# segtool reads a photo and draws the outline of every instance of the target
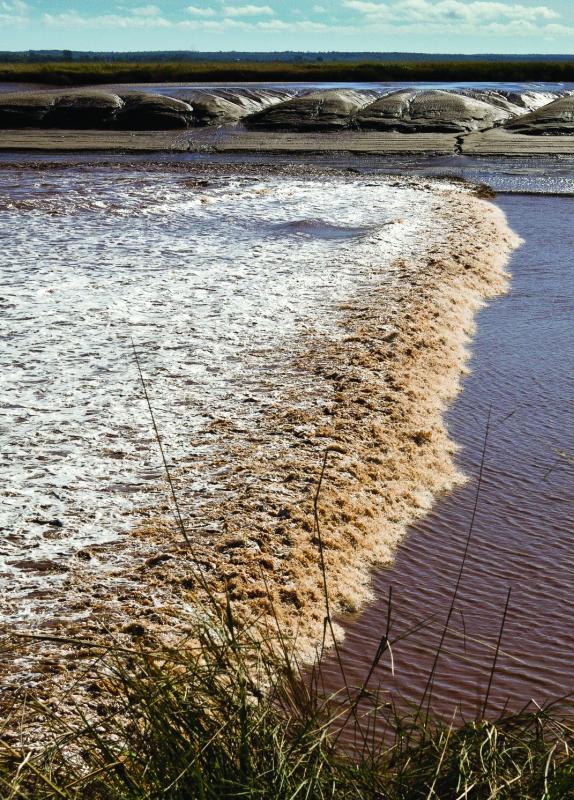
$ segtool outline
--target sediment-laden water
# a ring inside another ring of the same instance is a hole
[[[438,502],[429,516],[415,526],[398,550],[393,567],[375,573],[376,603],[346,625],[347,635],[341,651],[346,677],[355,685],[364,679],[385,628],[389,597],[392,593],[392,635],[397,638],[430,617],[429,625],[395,645],[393,677],[388,658],[373,678],[373,683],[415,705],[423,696],[451,602],[473,514],[481,459],[484,451],[485,463],[468,558],[434,681],[432,708],[449,719],[457,711],[468,718],[481,710],[494,661],[508,589],[511,596],[487,711],[496,715],[507,703],[515,710],[530,701],[543,705],[573,691],[574,598],[572,592],[574,569],[571,540],[574,529],[573,479],[574,475],[574,269],[572,224],[573,198],[514,195],[496,201],[525,242],[511,260],[512,291],[479,314],[469,373],[463,384],[463,392],[447,416],[449,432],[462,449],[456,459],[469,478],[469,483]],[[328,688],[340,687],[340,669],[334,660],[323,669]],[[543,177],[534,188],[543,189],[546,183]]]

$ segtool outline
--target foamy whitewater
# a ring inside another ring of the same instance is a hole
[[[182,501],[187,516],[220,487],[225,475],[205,468],[206,461],[197,457],[220,447],[213,423],[232,424],[235,436],[248,438],[285,390],[308,386],[310,378],[295,360],[314,341],[335,342],[343,336],[340,305],[382,283],[396,284],[401,276],[392,263],[427,248],[436,233],[436,221],[431,218],[434,193],[389,179],[359,180],[354,178],[216,177],[205,182],[177,172],[97,168],[42,171],[27,169],[0,172],[0,315],[1,563],[2,620],[35,627],[54,618],[80,618],[90,612],[80,604],[66,604],[70,569],[86,551],[96,572],[112,569],[125,555],[108,547],[99,567],[97,546],[124,541],[141,520],[166,507],[167,495],[159,453],[133,355],[132,336],[140,357],[157,422],[172,466],[187,466]]]

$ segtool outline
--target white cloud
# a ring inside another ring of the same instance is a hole
[[[111,14],[107,15],[84,16],[74,11],[57,14],[43,14],[41,20],[47,27],[56,28],[91,28],[95,29],[118,28],[124,29],[159,28],[172,28],[172,23],[168,20],[156,15],[149,16],[133,14],[129,16],[123,16]]]
[[[72,11],[56,14],[45,13],[41,19],[44,25],[51,28],[78,29],[150,29],[195,30],[213,32],[229,30],[242,31],[285,31],[306,30],[306,24],[315,26],[319,24],[306,22],[288,23],[276,19],[270,20],[242,19],[238,16],[221,16],[217,18],[203,14],[192,20],[170,20],[161,16],[161,10],[156,6],[138,6],[129,9],[129,14],[85,15]],[[219,13],[226,14],[226,6]]]
[[[3,0],[0,3],[0,11],[9,14],[20,15],[24,15],[28,12],[28,7],[27,3],[22,0]]]
[[[520,26],[524,27],[525,34],[532,24],[540,25],[547,21],[559,19],[561,15],[547,6],[527,6],[519,3],[509,4],[487,0],[473,0],[466,2],[459,0],[393,0],[383,3],[370,0],[343,0],[343,6],[359,13],[368,22],[403,28],[439,29],[443,31],[467,31],[476,32],[479,27],[483,34],[486,27],[500,33],[505,27],[510,32],[520,32]]]
[[[257,24],[257,29],[270,31],[279,30],[294,32],[300,31],[309,32],[324,32],[336,29],[324,24],[308,20],[304,20],[291,22],[287,22],[280,20],[274,20],[272,21],[262,21]]]
[[[221,18],[253,17],[256,16],[272,16],[276,12],[268,5],[261,5],[247,4],[238,6],[224,5],[218,9],[211,7],[188,6],[186,10],[191,16],[202,18],[212,18],[216,17]]]
[[[216,16],[216,11],[212,8],[203,8],[191,5],[186,8],[187,12],[193,16],[204,17],[212,17]]]
[[[274,10],[268,5],[262,6],[254,5],[248,4],[250,5],[236,6],[224,6],[223,11],[223,15],[227,17],[261,16],[274,14]]]
[[[26,23],[29,19],[28,14],[28,4],[22,0],[2,0],[0,3],[0,24],[5,25],[18,25]]]
[[[415,32],[449,34],[467,34],[489,36],[543,37],[547,39],[572,36],[574,29],[563,22],[559,13],[545,5],[526,5],[522,3],[505,3],[498,0],[372,0],[340,0],[340,6],[354,12],[354,19],[345,23],[341,21],[299,18],[286,19],[276,16],[272,6],[253,3],[231,6],[231,0],[210,0],[212,5],[191,5],[186,8],[187,18],[165,17],[160,6],[153,4],[117,7],[117,13],[89,15],[72,10],[61,13],[45,13],[39,20],[48,28],[87,29],[161,29],[201,31],[209,33],[231,31],[274,34],[289,33],[337,33],[346,36],[378,32],[386,34],[394,30],[397,34]],[[30,22],[29,6],[22,0],[0,0],[0,27]],[[322,4],[307,7],[320,15],[328,10]]]
[[[283,20],[276,19],[269,21],[261,21],[255,24],[257,29],[271,31],[288,31],[298,29],[301,23],[297,22],[290,23]]]
[[[550,24],[545,26],[544,32],[550,36],[562,36],[566,35],[570,36],[574,35],[574,27],[569,26],[560,24]]]
[[[130,8],[129,10],[132,15],[139,16],[147,16],[156,17],[161,15],[161,10],[158,6],[154,5],[148,5],[144,6],[138,6]]]
[[[193,20],[177,23],[177,27],[193,30],[199,30],[209,32],[222,32],[228,30],[238,30],[250,32],[287,33],[332,32],[347,33],[351,30],[356,30],[346,25],[330,26],[322,23],[306,20],[287,21],[278,19],[270,20],[248,21],[232,18],[225,18],[216,20]]]

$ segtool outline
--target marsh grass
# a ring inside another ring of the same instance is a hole
[[[0,81],[28,81],[56,85],[78,85],[126,82],[191,82],[244,81],[491,81],[547,81],[558,82],[574,80],[574,61],[554,62],[541,60],[520,62],[474,61],[444,62],[437,61],[415,62],[325,62],[321,63],[247,62],[193,62],[154,63],[82,62],[13,63],[0,65]]]
[[[510,594],[502,618],[489,683],[480,715],[465,724],[448,724],[432,717],[432,685],[444,638],[438,646],[427,686],[418,706],[409,710],[394,703],[380,687],[370,685],[377,666],[400,647],[400,640],[391,638],[392,598],[376,655],[360,687],[349,684],[336,648],[341,674],[341,690],[331,695],[324,690],[321,667],[333,643],[333,623],[329,606],[327,576],[323,567],[326,608],[323,639],[313,666],[305,666],[297,656],[297,642],[285,637],[279,623],[263,629],[261,619],[238,620],[228,595],[219,601],[210,597],[199,607],[191,631],[173,646],[116,646],[101,641],[42,637],[49,641],[64,641],[92,655],[97,666],[82,697],[61,711],[26,694],[12,702],[4,723],[11,735],[0,736],[0,782],[3,800],[160,800],[220,800],[287,800],[324,798],[410,800],[515,800],[566,800],[574,797],[574,730],[570,724],[573,708],[568,698],[544,708],[531,706],[487,720],[488,693],[493,682]],[[30,749],[18,744],[17,728],[24,716],[43,732],[43,746]],[[327,459],[326,453],[315,498],[316,533],[322,560],[319,496]],[[449,616],[457,599],[455,586]]]

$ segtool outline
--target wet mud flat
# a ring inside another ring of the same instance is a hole
[[[324,601],[312,504],[325,453],[329,451],[320,503],[322,535],[334,611],[356,610],[371,596],[369,571],[373,563],[388,560],[409,523],[427,512],[435,496],[461,480],[441,415],[458,390],[474,314],[484,300],[506,289],[505,262],[517,242],[500,212],[459,182],[364,176],[302,168],[256,170],[226,167],[194,169],[112,169],[11,167],[2,171],[2,222],[12,233],[4,258],[2,296],[9,334],[7,401],[3,407],[8,459],[3,462],[8,498],[2,577],[7,591],[3,630],[86,636],[109,641],[174,641],[195,617],[205,580],[216,594],[228,592],[241,616],[276,625],[276,613],[285,632],[296,635],[300,651],[311,655],[322,631]],[[11,685],[68,684],[79,657],[73,645],[43,643],[8,656]],[[191,548],[172,521],[170,502],[134,356],[132,337],[168,456]]]
[[[27,129],[17,130],[0,130],[0,151],[57,153],[98,152],[184,153],[214,155],[318,154],[327,153],[391,156],[402,153],[444,155],[539,156],[574,155],[574,135],[546,136],[534,136],[497,129],[463,135],[437,132],[416,133],[386,132],[299,132],[249,131],[240,126],[223,126],[216,128],[204,128],[187,131],[128,131]]]

